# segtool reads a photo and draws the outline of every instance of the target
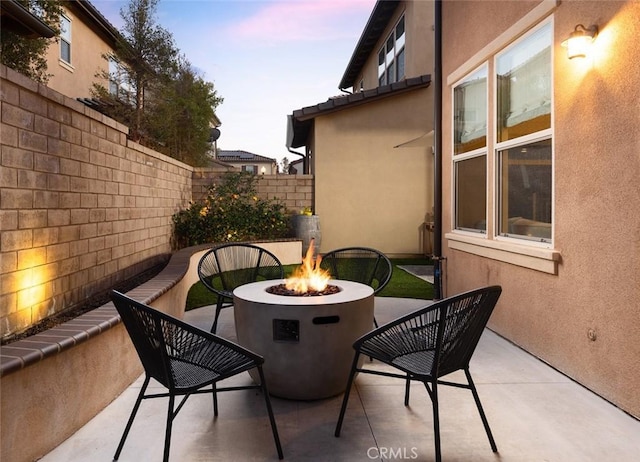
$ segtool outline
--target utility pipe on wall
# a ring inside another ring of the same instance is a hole
[[[435,85],[434,92],[434,158],[435,162],[434,169],[434,245],[433,249],[434,271],[434,299],[438,300],[442,298],[442,267],[441,263],[443,259],[442,254],[442,92],[442,0],[436,0],[434,6],[435,31],[434,38],[434,81]]]

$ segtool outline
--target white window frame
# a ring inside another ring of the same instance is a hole
[[[534,34],[543,27],[550,25],[551,37],[550,73],[553,77],[553,62],[554,58],[553,41],[553,18],[548,18],[529,30],[502,50],[493,55],[493,71],[490,76],[493,86],[493,116],[490,122],[493,127],[493,140],[492,145],[495,183],[493,188],[494,204],[493,210],[494,232],[493,239],[500,241],[511,242],[521,245],[528,245],[546,248],[553,248],[554,228],[555,222],[554,218],[555,188],[554,131],[553,88],[551,88],[551,123],[550,128],[504,141],[498,141],[498,128],[497,119],[498,109],[497,96],[498,92],[497,71],[497,61],[500,56],[522,43],[522,41]],[[498,232],[500,228],[501,200],[500,195],[501,177],[499,152],[508,149],[549,139],[551,140],[551,235],[549,239],[528,238],[524,236],[502,234]]]
[[[63,14],[61,17],[60,47],[60,61],[70,66],[72,65],[72,20],[68,16]],[[63,57],[63,45],[67,45],[68,49],[69,59],[68,60]],[[65,31],[63,27],[63,22],[68,23],[68,30]]]
[[[462,232],[454,229],[454,222],[450,223],[452,231],[444,234],[449,248],[484,257],[551,274],[557,274],[561,255],[559,251],[553,248],[553,243],[555,220],[553,203],[555,202],[555,179],[552,167],[552,225],[551,242],[540,243],[500,236],[496,236],[497,202],[497,190],[496,133],[497,129],[495,124],[496,110],[495,104],[489,122],[494,125],[494,129],[488,132],[487,176],[490,190],[488,195],[493,205],[487,210],[492,228],[487,230],[486,236]],[[550,20],[553,32],[554,28],[553,12],[559,0],[542,0],[541,3],[471,57],[457,69],[447,76],[446,84],[452,89],[455,84],[484,62],[490,60],[490,77],[494,82],[494,65],[493,58],[523,36]],[[554,114],[552,109],[550,135],[552,142],[552,165],[554,165],[555,141],[553,137]],[[453,218],[455,202],[452,177],[451,205]],[[546,133],[535,133],[533,137],[544,137]],[[495,83],[492,82],[494,95],[492,100],[496,100]],[[451,153],[453,168],[453,144],[452,142]],[[555,40],[552,44],[552,53],[556,45]],[[553,108],[553,88],[551,107]],[[553,74],[553,55],[551,59]],[[453,100],[451,107],[453,111]]]
[[[405,15],[403,14],[394,25],[391,33],[387,36],[377,54],[378,64],[378,85],[381,86],[399,81],[405,78],[406,74],[406,51],[404,54],[404,71],[403,75],[398,75],[397,59],[399,54],[405,51],[406,39],[406,26]],[[396,36],[398,25],[403,21],[404,27],[401,36]],[[393,40],[393,48],[392,52],[387,52],[387,44],[389,40]],[[391,69],[393,73],[393,81],[389,82],[389,72]],[[380,63],[380,56],[384,54],[383,63]]]
[[[487,225],[484,230],[475,230],[468,228],[458,228],[457,218],[458,220],[457,174],[456,163],[478,157],[484,157],[485,161],[485,190],[488,190],[489,171],[489,155],[488,151],[489,137],[488,138],[489,130],[488,126],[489,122],[489,94],[489,66],[486,61],[479,66],[468,73],[452,86],[451,97],[451,102],[452,114],[455,118],[455,89],[461,85],[470,77],[478,73],[484,69],[487,76],[487,86],[485,94],[486,99],[485,106],[485,121],[487,122],[486,133],[486,141],[485,146],[463,153],[455,154],[455,134],[453,129],[451,133],[452,157],[451,182],[452,188],[451,192],[452,202],[451,227],[455,232],[483,238],[487,237],[489,218],[489,196],[488,191],[485,197],[485,215],[484,220]],[[452,127],[455,127],[455,121],[452,121]]]

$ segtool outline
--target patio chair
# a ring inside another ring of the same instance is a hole
[[[234,289],[245,284],[258,281],[284,278],[284,271],[281,263],[275,255],[260,247],[249,244],[229,243],[212,248],[203,255],[198,265],[198,275],[205,287],[217,295],[217,299],[215,315],[211,330],[212,334],[216,332],[220,311],[224,308],[232,305]]]
[[[358,282],[371,286],[374,290],[374,295],[380,292],[388,283],[392,276],[393,266],[388,258],[381,252],[375,249],[363,247],[350,247],[333,250],[323,255],[320,267],[329,271],[333,278]],[[377,321],[374,316],[374,325],[378,327]]]
[[[441,460],[438,394],[438,385],[452,386],[471,390],[493,452],[498,451],[469,370],[469,363],[484,329],[501,293],[501,286],[491,286],[456,295],[410,313],[382,326],[359,338],[354,344],[355,354],[335,432],[337,438],[340,434],[351,387],[357,372],[386,376],[405,380],[405,407],[409,404],[410,381],[418,381],[423,383],[432,402],[436,462]],[[358,366],[359,355],[366,355],[399,370],[403,374],[385,371],[367,369]],[[467,383],[445,381],[440,378],[459,370],[464,371]]]
[[[141,403],[143,399],[169,397],[163,461],[169,460],[172,425],[175,418],[188,398],[193,394],[212,393],[213,398],[214,416],[218,415],[217,392],[259,388],[262,389],[279,458],[284,458],[262,368],[263,361],[262,357],[236,344],[191,325],[132,299],[116,291],[111,291],[111,297],[135,347],[145,371],[145,378],[113,459],[118,459]],[[259,372],[260,385],[226,387],[218,387],[218,382],[254,368]],[[152,378],[168,389],[167,393],[144,394]],[[174,409],[175,396],[183,396],[178,406]],[[212,385],[212,389],[202,389]]]

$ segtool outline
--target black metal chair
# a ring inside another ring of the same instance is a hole
[[[330,251],[323,255],[320,265],[322,269],[328,270],[333,278],[358,282],[371,286],[374,290],[374,295],[380,292],[388,283],[391,278],[393,270],[393,266],[388,258],[381,252],[375,249],[363,247],[349,247]],[[374,317],[374,323],[377,328],[378,324]]]
[[[283,459],[283,453],[262,368],[264,358],[236,344],[191,325],[132,299],[116,291],[111,291],[111,297],[135,347],[145,371],[145,379],[114,456],[114,460],[118,459],[137,412],[143,399],[165,397],[169,398],[163,460],[168,462],[169,458],[172,425],[175,418],[188,398],[193,394],[212,393],[213,397],[214,415],[218,415],[217,392],[259,388],[263,393],[279,458]],[[254,368],[258,370],[260,381],[259,385],[228,387],[217,387],[218,382]],[[167,393],[145,394],[151,377],[168,389]],[[175,396],[183,396],[178,406],[174,409]],[[212,386],[212,389],[202,390],[207,386]]]
[[[284,278],[284,271],[281,263],[275,255],[265,249],[251,244],[229,243],[212,248],[203,255],[198,265],[198,276],[205,287],[217,295],[216,310],[211,332],[216,333],[220,311],[224,308],[232,305],[234,289],[245,284],[264,280],[279,279]]]
[[[498,451],[469,370],[469,363],[484,329],[501,293],[501,286],[491,286],[456,295],[410,313],[382,326],[363,336],[354,343],[355,356],[335,431],[336,438],[340,435],[351,387],[357,372],[381,375],[405,380],[405,407],[409,404],[410,381],[418,381],[423,383],[432,401],[436,461],[441,461],[438,396],[438,385],[447,385],[471,390],[493,452]],[[359,355],[367,355],[401,371],[404,375],[396,373],[358,367]],[[463,369],[468,384],[439,380],[443,376]]]

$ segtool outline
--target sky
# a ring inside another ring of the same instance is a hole
[[[370,0],[159,0],[155,22],[171,33],[177,47],[187,58],[205,81],[212,82],[217,94],[225,100],[215,111],[221,122],[218,148],[225,150],[242,150],[282,161],[285,156],[291,161],[301,158],[286,150],[287,116],[295,110],[323,102],[332,96],[342,94],[338,86],[376,2]],[[118,29],[122,29],[121,8],[128,4],[128,0],[91,0],[92,4]],[[294,151],[303,152],[303,147]]]

